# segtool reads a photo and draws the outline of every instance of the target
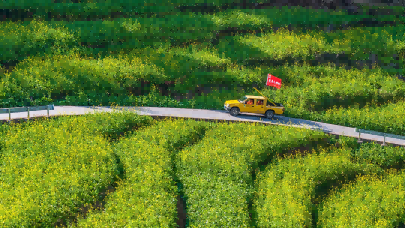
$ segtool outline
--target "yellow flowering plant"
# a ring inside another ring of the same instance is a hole
[[[201,142],[180,152],[177,156],[176,163],[178,176],[184,187],[184,192],[187,197],[187,213],[190,227],[251,227],[251,222],[248,205],[253,193],[252,173],[260,166],[260,162],[271,159],[278,153],[282,153],[284,149],[320,140],[327,137],[323,132],[311,131],[304,129],[292,129],[287,127],[273,126],[263,126],[252,124],[221,124],[207,132]]]
[[[337,190],[326,199],[320,207],[317,227],[374,227],[378,228],[387,227],[395,227],[399,226],[400,222],[404,223],[404,210],[405,206],[403,185],[405,177],[403,171],[389,170],[384,176],[369,175],[361,176],[354,181],[345,185],[342,189]]]
[[[332,148],[334,149],[322,149],[316,153],[310,154],[304,157],[300,155],[283,159],[277,162],[273,162],[256,180],[257,190],[255,206],[258,215],[257,222],[258,227],[312,227],[313,221],[313,202],[316,197],[316,191],[319,185],[325,187],[339,181],[353,177],[358,174],[374,174],[382,171],[378,166],[369,164],[358,164],[351,161],[347,148],[341,149]]]
[[[117,143],[114,147],[114,151],[119,157],[123,164],[125,172],[125,179],[119,182],[117,190],[108,196],[107,203],[103,211],[92,211],[84,218],[79,218],[78,224],[73,224],[69,227],[107,227],[122,226],[137,227],[174,227],[176,222],[176,210],[177,188],[174,180],[176,174],[173,169],[172,164],[175,153],[183,148],[192,144],[200,139],[206,129],[210,127],[210,124],[205,122],[197,122],[193,120],[168,120],[159,122],[152,126],[128,135]]]

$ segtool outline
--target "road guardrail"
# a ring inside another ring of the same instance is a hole
[[[9,115],[9,120],[11,120],[11,113],[23,112],[27,111],[28,113],[28,119],[30,118],[29,113],[30,111],[34,111],[47,110],[47,114],[49,118],[49,110],[54,110],[54,104],[52,104],[50,105],[43,106],[25,107],[5,108],[0,108],[0,114],[3,114],[8,113]]]
[[[355,128],[355,132],[358,132],[359,134],[359,141],[360,139],[360,134],[363,133],[367,134],[383,136],[384,140],[383,141],[383,145],[385,145],[385,139],[386,137],[400,139],[405,140],[405,136],[396,135],[387,133],[374,131],[370,130],[367,130]]]

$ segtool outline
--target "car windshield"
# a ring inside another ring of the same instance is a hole
[[[244,96],[242,97],[238,100],[240,103],[242,103],[248,99],[246,98],[248,97]]]

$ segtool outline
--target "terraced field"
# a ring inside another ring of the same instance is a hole
[[[0,7],[3,17],[0,23],[0,108],[51,104],[60,105],[94,105],[147,106],[222,109],[224,101],[248,94],[257,95],[252,86],[286,107],[286,116],[391,133],[405,136],[405,90],[403,72],[405,58],[404,7],[358,7],[356,11],[344,9],[313,9],[297,6],[276,8],[269,2],[218,0],[209,5],[201,1],[161,1],[145,4],[138,1],[72,1],[32,0],[20,5],[2,1]],[[0,125],[0,227],[362,227],[403,227],[405,219],[403,181],[404,149],[367,143],[359,144],[353,139],[342,137],[336,138],[317,131],[276,126],[199,122],[188,120],[156,120],[129,112],[113,112]],[[264,87],[268,72],[280,78],[284,83],[279,91]]]
[[[358,6],[356,13],[343,8],[334,10],[314,9],[297,6],[280,8],[252,2],[218,1],[205,5],[200,1],[176,1],[168,3],[164,1],[144,5],[137,2],[107,1],[55,2],[55,7],[47,8],[48,0],[37,0],[20,6],[1,2],[5,20],[0,23],[0,43],[5,48],[0,55],[0,107],[39,105],[53,103],[63,105],[103,105],[158,106],[215,109],[222,109],[224,101],[246,94],[257,95],[252,87],[257,87],[266,95],[286,106],[286,116],[404,135],[404,82],[403,74],[405,42],[403,16],[404,8],[399,6],[375,7]],[[264,87],[268,72],[284,80],[282,88],[278,90]],[[14,15],[28,16],[20,22]],[[31,7],[42,2],[42,7]]]
[[[342,137],[338,139],[318,131],[243,123],[235,124],[186,120],[154,120],[125,111],[120,112],[89,114],[73,117],[65,116],[53,119],[29,121],[21,124],[1,124],[0,158],[1,162],[0,185],[0,209],[1,227],[262,227],[395,227],[404,221],[402,171],[405,148],[384,147],[376,144],[367,143],[360,145],[353,139]]]

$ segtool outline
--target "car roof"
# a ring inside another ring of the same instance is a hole
[[[245,96],[249,99],[265,99],[265,97],[261,96],[257,96],[247,95]]]

